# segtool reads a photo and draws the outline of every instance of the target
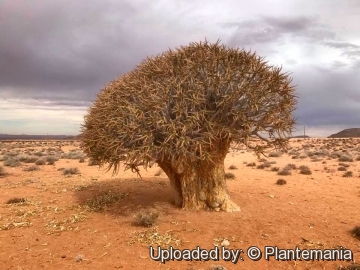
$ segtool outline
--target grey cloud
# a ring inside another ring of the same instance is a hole
[[[229,45],[233,46],[237,46],[239,45],[244,46],[264,43],[268,44],[270,43],[283,42],[283,39],[288,35],[295,38],[301,38],[308,42],[319,41],[335,38],[335,33],[319,22],[319,20],[315,17],[308,17],[300,16],[298,17],[262,17],[258,19],[232,23],[223,23],[220,25],[226,28],[232,27],[237,29],[229,41]]]
[[[342,125],[345,123],[349,125],[358,126],[360,122],[360,92],[357,88],[360,83],[360,78],[356,76],[357,72],[353,70],[347,73],[337,72],[330,68],[323,68],[321,69],[308,66],[301,70],[296,68],[294,71],[294,84],[298,85],[299,93],[299,101],[298,108],[296,112],[299,124],[306,125]]]
[[[360,49],[356,49],[358,50],[345,51],[341,54],[347,56],[349,57],[352,58],[360,57]]]
[[[0,32],[1,43],[0,48],[0,88],[6,88],[19,89],[19,95],[30,96],[38,94],[42,95],[65,97],[78,89],[82,99],[92,99],[97,91],[107,82],[117,76],[130,70],[143,54],[143,49],[133,44],[132,39],[135,35],[126,25],[125,21],[133,15],[136,10],[126,1],[101,3],[94,1],[81,2],[67,1],[52,1],[50,5],[46,0],[34,4],[28,3],[23,6],[7,1],[3,8],[6,12]]]
[[[333,61],[333,62],[331,66],[335,69],[337,69],[347,66],[348,64],[342,61],[340,61],[336,60],[338,61]]]
[[[360,48],[360,46],[355,44],[350,43],[341,41],[327,41],[323,43],[323,44],[330,47],[342,49],[356,49]]]
[[[324,44],[324,45],[341,50],[342,51],[341,56],[345,56],[351,59],[353,59],[359,57],[360,57],[360,45],[355,44],[341,41],[327,41],[322,43]]]

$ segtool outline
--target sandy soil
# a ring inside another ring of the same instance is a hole
[[[325,249],[342,247],[352,251],[355,263],[360,261],[360,241],[350,231],[360,224],[360,157],[360,139],[291,139],[291,151],[276,157],[266,157],[271,167],[257,168],[261,163],[252,152],[245,150],[231,150],[226,159],[226,172],[235,174],[235,178],[227,181],[231,197],[241,208],[241,212],[230,213],[203,211],[187,211],[174,207],[172,193],[165,173],[159,174],[159,167],[155,166],[147,171],[141,170],[142,179],[130,171],[122,171],[112,178],[111,172],[106,173],[95,166],[89,166],[87,158],[84,163],[79,162],[78,142],[0,142],[0,163],[5,171],[0,178],[0,269],[337,269],[341,266],[349,266],[352,262],[342,261],[277,261],[272,257],[269,262],[263,258],[254,262],[245,254],[250,246],[258,246],[263,252],[265,246],[276,246],[280,249]],[[156,241],[166,248],[170,246],[181,250],[197,248],[208,249],[227,244],[226,249],[243,249],[245,253],[236,264],[222,260],[216,261],[169,261],[163,264],[150,258],[149,241],[153,241],[152,247],[157,247]],[[63,156],[52,165],[39,165],[39,171],[23,171],[34,164],[22,162],[19,166],[5,166],[9,158],[26,160],[26,156],[35,155]],[[134,225],[134,215],[141,209],[149,209],[160,214],[154,226],[148,228]],[[298,167],[289,171],[291,175],[279,175],[273,168],[278,166],[280,170],[290,163]],[[77,167],[80,173],[64,175],[64,169]],[[302,174],[299,169],[301,165],[308,166],[312,174]],[[286,185],[276,185],[277,179],[285,179]],[[8,203],[9,199],[22,198],[19,203]],[[348,171],[352,172],[352,177],[342,177]],[[254,161],[257,166],[246,166]],[[228,169],[232,164],[237,168],[232,170]],[[353,161],[347,159],[352,155]]]

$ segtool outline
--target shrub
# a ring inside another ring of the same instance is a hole
[[[283,154],[280,152],[270,152],[269,155],[269,157],[279,157]]]
[[[350,166],[350,165],[346,163],[340,162],[339,165],[340,166],[347,168]]]
[[[19,160],[24,163],[35,163],[38,158],[39,157],[35,156],[24,155],[20,157],[19,156]]]
[[[291,169],[295,169],[298,167],[294,164],[288,163],[290,164],[285,165]]]
[[[47,156],[46,159],[47,164],[50,165],[54,165],[56,161],[60,160],[59,159],[53,156]]]
[[[35,152],[34,155],[40,157],[41,157],[45,154],[42,152]]]
[[[284,185],[288,182],[286,180],[282,179],[278,179],[276,183],[278,185]]]
[[[70,175],[79,174],[80,172],[78,168],[74,167],[70,168],[66,168],[62,170],[64,175]]]
[[[6,176],[7,175],[6,171],[3,166],[0,166],[0,177]]]
[[[264,162],[262,165],[266,168],[270,168],[272,164],[271,162]]]
[[[100,163],[92,159],[90,159],[88,163],[88,166],[98,166],[99,164]]]
[[[225,173],[224,177],[226,178],[224,179],[229,179],[234,180],[235,179],[235,175],[232,173]]]
[[[20,166],[21,162],[17,159],[11,158],[8,159],[3,162],[4,167],[5,166],[14,167],[16,167]]]
[[[250,162],[252,163],[249,163],[245,166],[252,167],[256,166],[256,163],[254,162]]]
[[[338,169],[338,171],[345,171],[348,169],[346,167],[340,166]]]
[[[82,152],[78,152],[73,150],[73,151],[68,152],[61,155],[61,158],[64,159],[79,159],[84,158],[84,154]]]
[[[46,163],[45,159],[39,158],[41,159],[39,159],[34,163],[37,165],[45,165]]]
[[[238,168],[234,165],[232,165],[227,169],[232,170],[237,170]]]
[[[289,175],[291,175],[292,174],[290,169],[289,169],[285,167],[286,168],[283,168],[280,172],[279,170],[277,174],[280,175],[284,176]]]
[[[7,155],[11,157],[15,157],[19,155],[19,153],[17,152],[8,152]]]
[[[354,161],[352,157],[350,156],[344,156],[346,155],[339,157],[339,159],[338,160],[342,162],[353,162]]]
[[[134,217],[134,223],[139,226],[149,227],[153,226],[156,222],[159,216],[159,213],[153,211],[147,210],[148,211],[140,210]]]
[[[300,171],[299,173],[302,174],[307,175],[311,175],[312,173],[312,172],[308,166],[305,166],[303,165],[299,167]]]
[[[277,161],[273,160],[274,161],[269,161],[270,164],[277,164]]]
[[[352,235],[354,237],[359,240],[360,240],[360,226],[357,226],[353,228],[350,232]]]
[[[352,177],[353,175],[354,174],[350,171],[345,172],[342,176],[345,177]]]
[[[281,169],[278,167],[273,167],[272,166],[271,171],[277,172]]]
[[[35,165],[32,165],[32,166],[24,168],[23,171],[38,171],[39,169],[39,167]]]
[[[85,159],[84,158],[80,158],[79,161],[79,163],[84,163],[85,161]]]
[[[5,203],[8,204],[22,204],[26,202],[26,199],[25,198],[21,198],[15,197],[10,199]]]

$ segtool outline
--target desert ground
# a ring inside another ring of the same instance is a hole
[[[241,207],[241,212],[192,211],[180,209],[174,206],[172,192],[166,175],[156,166],[140,172],[142,179],[136,173],[121,170],[116,176],[95,166],[80,150],[78,141],[30,141],[0,142],[0,269],[205,269],[359,269],[356,263],[360,262],[360,139],[291,139],[289,150],[281,152],[270,149],[265,157],[257,158],[252,151],[243,148],[230,150],[225,161],[225,169],[228,187],[232,200]],[[341,247],[352,250],[354,261],[278,261],[273,258],[253,261],[247,257],[246,252],[250,246],[256,246],[263,250],[265,246],[276,246],[280,249],[337,249]],[[234,263],[222,260],[194,261],[168,261],[164,264],[150,258],[149,246],[184,250],[199,247],[207,250],[224,246],[228,249],[243,249],[245,253],[240,255],[245,260]]]

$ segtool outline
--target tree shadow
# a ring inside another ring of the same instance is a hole
[[[142,209],[153,209],[160,212],[162,214],[170,214],[179,209],[174,203],[173,192],[170,186],[168,178],[157,177],[159,178],[147,177],[149,178],[142,178],[114,179],[94,183],[84,186],[79,186],[75,194],[78,204],[83,206],[87,204],[89,200],[106,192],[110,192],[114,194],[127,194],[118,201],[107,206],[107,209],[99,212],[105,212],[108,214],[124,216],[132,215]]]

